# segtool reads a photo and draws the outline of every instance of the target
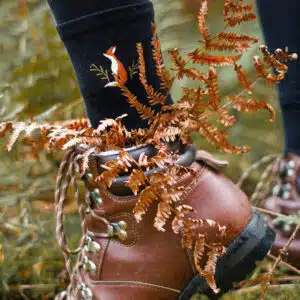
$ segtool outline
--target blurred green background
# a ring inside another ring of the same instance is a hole
[[[0,180],[0,299],[52,299],[55,292],[63,288],[67,281],[62,254],[56,244],[54,228],[53,199],[55,177],[61,154],[50,155],[45,152],[36,159],[25,145],[15,147],[11,153],[5,152],[5,139],[1,141]],[[35,120],[59,120],[86,116],[70,62],[56,32],[53,20],[45,1],[37,0],[1,0],[0,5],[0,121],[29,119],[34,116]],[[231,129],[231,139],[234,144],[248,144],[253,149],[250,153],[239,157],[217,153],[217,155],[230,161],[230,166],[225,172],[236,181],[243,171],[255,161],[265,155],[281,152],[282,144],[281,122],[279,112],[275,124],[269,124],[267,112],[238,114],[238,125]],[[168,64],[170,63],[166,53],[169,48],[178,47],[182,52],[195,48],[195,44],[199,39],[196,21],[198,0],[153,0],[156,12],[157,27],[162,41],[163,53]],[[74,208],[70,198],[68,209],[67,228],[71,244],[76,242],[80,233],[77,216],[73,214]],[[222,0],[214,0],[210,15],[210,29],[214,31],[222,28]],[[235,74],[228,72],[225,67],[220,75],[220,83],[224,94],[231,92],[236,88]],[[265,99],[277,107],[275,88],[259,85],[256,90],[259,99]],[[240,31],[258,36],[263,44],[258,22],[240,27]],[[297,299],[299,288],[285,293],[276,293],[273,299]],[[245,55],[242,62],[251,73],[252,55],[258,50],[254,48]],[[257,299],[257,293],[229,295],[224,299]],[[182,80],[173,90],[174,100],[180,95],[181,86],[189,86],[194,83]],[[200,139],[195,137],[196,146],[216,152]],[[246,184],[246,190],[250,191],[258,173]]]

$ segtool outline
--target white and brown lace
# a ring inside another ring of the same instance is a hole
[[[78,161],[81,157],[80,155],[75,152],[75,149],[70,149],[65,155],[61,163],[58,173],[56,184],[55,202],[57,223],[56,221],[56,235],[58,243],[62,250],[65,258],[66,268],[70,277],[70,284],[67,290],[56,296],[55,300],[60,300],[68,298],[78,294],[85,286],[84,280],[82,279],[80,270],[83,266],[83,257],[82,253],[88,237],[90,237],[94,234],[88,231],[85,215],[88,213],[101,222],[102,222],[108,226],[110,225],[109,221],[102,217],[95,215],[90,207],[89,191],[86,194],[85,201],[81,201],[79,195],[79,191],[76,180],[76,175],[80,173]],[[64,205],[67,198],[67,192],[70,187],[72,187],[74,194],[74,198],[76,199],[77,207],[81,220],[82,236],[79,245],[76,249],[70,249],[67,244],[67,239],[64,230]],[[73,269],[71,255],[77,255],[77,260]],[[109,238],[109,233],[104,233],[98,236],[105,238]]]

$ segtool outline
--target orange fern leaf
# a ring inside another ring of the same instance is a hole
[[[208,94],[209,98],[209,102],[208,104],[209,108],[216,111],[219,107],[221,102],[220,92],[218,84],[218,74],[215,68],[211,67],[210,67],[208,71],[207,82]]]
[[[81,176],[83,176],[88,168],[89,161],[90,155],[94,152],[95,152],[96,149],[95,148],[91,148],[89,149],[82,154],[82,160],[81,169],[81,173],[80,171]]]
[[[165,202],[159,202],[157,212],[154,223],[154,227],[159,231],[165,232],[166,231],[164,227],[167,221],[170,217],[172,213],[172,207],[169,203]]]
[[[235,146],[228,142],[228,133],[224,132],[225,131],[220,130],[208,122],[207,118],[201,118],[203,119],[199,120],[198,129],[199,133],[209,142],[219,149],[224,152],[231,153],[235,153],[237,154],[249,152],[249,147],[247,146],[239,147],[241,146]]]
[[[238,53],[242,53],[244,52],[252,46],[249,44],[257,43],[259,39],[245,35],[238,35],[234,33],[230,33],[229,33],[222,32],[217,35],[218,41],[211,41],[206,44],[206,50],[208,51],[212,50],[221,51],[234,51]]]
[[[206,25],[205,19],[208,13],[208,5],[207,0],[201,0],[199,12],[198,17],[198,29],[200,33],[203,37],[204,41],[207,43],[207,42],[209,39],[209,35],[208,28]]]
[[[200,53],[199,49],[196,49],[195,51],[188,53],[188,56],[191,57],[191,58],[194,63],[198,63],[203,65],[216,66],[220,66],[218,67],[232,65],[238,60],[241,58],[241,55],[233,56],[219,56],[211,55],[203,53]]]
[[[275,111],[273,107],[269,104],[264,101],[258,101],[251,98],[248,98],[248,99],[241,95],[235,95],[231,96],[226,97],[232,104],[233,102],[233,106],[236,110],[244,112],[253,111],[267,110],[270,114],[270,117],[269,122],[273,122],[275,119]]]
[[[140,115],[141,119],[146,120],[147,120],[151,123],[154,119],[155,121],[155,111],[145,105],[141,104],[138,100],[136,96],[132,93],[130,91],[126,86],[124,86],[120,89],[122,90],[122,95],[126,97],[128,102],[130,105],[130,106],[135,108]]]
[[[166,148],[162,147],[155,156],[151,157],[148,161],[148,166],[151,167],[155,167],[164,168],[169,165],[172,161],[170,157]],[[154,174],[152,174],[151,178],[152,182],[156,177],[155,172]],[[161,180],[161,178],[158,179]]]
[[[206,51],[212,51],[210,50],[219,51],[234,51],[237,53],[242,53],[246,51],[246,50],[250,48],[250,45],[247,43],[238,42],[230,41],[214,41],[216,42],[210,41],[212,42],[208,42],[205,47]]]
[[[171,87],[173,83],[174,79],[166,68],[164,64],[161,52],[161,46],[160,41],[157,34],[155,25],[153,23],[152,25],[152,32],[153,36],[152,38],[153,54],[153,58],[155,62],[156,68],[156,73],[159,78],[160,78],[161,82],[161,88],[165,90],[169,90]]]
[[[185,205],[181,205],[175,208],[175,216],[172,222],[172,230],[177,234],[181,232],[181,231],[184,227],[184,217],[191,212],[195,211],[194,210],[191,206]]]
[[[258,41],[258,39],[257,38],[246,35],[239,35],[235,33],[231,32],[222,32],[218,34],[218,38],[221,40],[236,42],[242,42],[253,43],[257,43]]]
[[[193,254],[194,258],[194,263],[198,271],[202,259],[205,251],[205,236],[202,234],[197,234],[194,250]]]
[[[235,15],[226,19],[227,24],[231,27],[235,27],[235,26],[240,24],[244,22],[251,22],[256,20],[257,18],[255,14],[253,13],[246,13],[242,15]]]
[[[269,72],[261,60],[258,56],[254,56],[253,59],[255,68],[258,78],[264,78],[265,80],[268,84],[272,84],[276,83],[280,81],[285,77],[285,73],[274,74]]]
[[[200,72],[193,68],[186,68],[187,63],[179,54],[179,52],[177,48],[176,49],[170,50],[169,53],[171,57],[174,66],[172,70],[177,72],[177,76],[180,80],[181,79],[185,76],[194,80],[198,80],[202,82],[206,82],[205,75],[201,72]]]
[[[12,133],[7,144],[7,151],[11,151],[12,148],[15,143],[22,132],[23,131],[24,131],[27,125],[23,122],[18,122],[12,125]]]
[[[147,168],[147,170],[151,168],[148,165],[148,158],[146,154],[144,153],[146,152],[142,152],[139,157],[138,161],[138,165],[141,167],[143,167]]]
[[[269,52],[267,47],[265,45],[261,45],[260,48],[261,53],[262,51],[264,62],[271,67],[273,67],[277,72],[282,73],[286,73],[288,69],[288,67],[284,64],[277,60],[276,57]]]
[[[148,209],[152,204],[154,201],[158,199],[153,187],[149,186],[148,186],[144,189],[143,189],[141,193],[138,201],[136,204],[135,208],[133,209],[133,213],[135,218],[137,222],[140,222],[142,220],[142,216],[146,213]]]
[[[298,57],[297,53],[292,53],[291,55],[288,51],[288,48],[286,47],[284,51],[281,49],[276,49],[274,53],[274,55],[276,59],[282,62],[286,62],[296,60],[298,59]]]
[[[240,88],[246,89],[251,95],[253,87],[253,82],[249,79],[245,71],[240,64],[235,64],[234,69],[237,75],[237,76],[239,83]]]
[[[226,252],[226,249],[221,245],[217,245],[210,248],[212,250],[207,253],[208,258],[204,269],[203,272],[199,267],[197,268],[200,274],[203,275],[210,287],[214,292],[215,293],[219,293],[221,289],[217,288],[217,287],[214,276],[215,274],[217,261],[219,257],[223,256]]]
[[[148,180],[148,179],[145,174],[142,170],[134,169],[133,169],[126,184],[126,186],[130,188],[134,194],[135,195],[137,195],[141,187],[145,186]]]
[[[99,150],[101,151],[103,148],[103,144],[101,139],[97,137],[92,137],[81,136],[77,137],[74,137],[69,140],[63,144],[62,149],[62,150],[66,150],[71,148],[75,146],[80,144],[95,147]]]
[[[13,125],[13,123],[11,122],[2,122],[4,123],[0,123],[0,138],[4,137],[6,135],[7,131],[11,129]]]
[[[112,161],[105,164],[106,165],[101,165],[101,169],[102,167],[104,170],[99,176],[95,178],[95,182],[96,182],[104,189],[110,188],[112,184],[114,179],[118,178],[120,170],[118,165],[116,161]]]
[[[236,118],[234,116],[230,115],[228,110],[224,108],[219,108],[217,111],[218,115],[218,119],[217,121],[222,124],[226,127],[232,127],[236,122]]]

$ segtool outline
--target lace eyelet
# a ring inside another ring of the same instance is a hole
[[[86,245],[84,247],[84,251],[88,253],[97,253],[101,250],[101,246],[99,244],[92,240],[92,238],[88,236],[86,240]]]
[[[108,235],[111,237],[117,236],[119,239],[123,241],[127,239],[128,235],[126,230],[127,228],[127,224],[125,221],[121,221],[117,223],[111,223],[108,227]]]
[[[289,192],[290,191],[292,187],[290,183],[287,183],[282,186],[283,191]]]
[[[100,195],[100,190],[98,188],[94,189],[91,193],[90,191],[90,195],[93,201],[97,203],[98,206],[102,206],[103,204],[103,200]]]
[[[287,168],[291,169],[295,168],[296,164],[294,160],[291,160],[286,163]]]
[[[293,169],[287,169],[286,174],[287,177],[292,177],[294,174],[295,173]]]
[[[286,191],[285,190],[282,194],[282,198],[285,200],[289,199],[290,197],[290,192]]]
[[[280,193],[281,189],[280,185],[275,185],[277,186],[274,186],[272,193],[273,196],[278,196]]]
[[[83,268],[88,272],[92,273],[96,272],[97,267],[96,266],[96,265],[85,256],[83,260]]]
[[[93,298],[93,294],[91,290],[92,289],[90,289],[83,283],[80,288],[80,293],[81,297],[85,300],[92,300]]]
[[[90,172],[86,172],[84,175],[84,177],[87,179],[91,179],[89,180],[93,179],[93,174]]]

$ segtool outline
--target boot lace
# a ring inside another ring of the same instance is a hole
[[[295,161],[291,159],[287,161],[280,155],[269,155],[264,157],[250,166],[250,168],[245,171],[237,183],[238,186],[241,187],[246,179],[251,175],[249,174],[261,168],[264,164],[266,166],[264,170],[261,174],[260,178],[250,198],[250,202],[255,206],[260,206],[263,200],[270,194],[272,189],[272,195],[286,200],[290,199],[292,186],[288,179],[289,178],[295,175]]]
[[[96,265],[86,257],[86,253],[94,253],[100,251],[100,245],[93,241],[94,234],[88,231],[85,215],[90,214],[98,221],[107,225],[107,232],[103,233],[97,233],[97,237],[109,238],[115,234],[114,230],[117,224],[110,223],[108,220],[103,217],[96,215],[91,207],[91,196],[89,191],[86,192],[85,201],[81,201],[79,195],[79,191],[75,175],[80,174],[78,161],[81,157],[81,155],[76,153],[74,148],[65,153],[65,155],[60,165],[56,182],[55,202],[56,218],[56,236],[58,243],[62,250],[65,259],[66,267],[70,279],[70,283],[66,291],[62,292],[55,297],[55,300],[71,299],[74,297],[77,299],[81,299],[92,300],[93,297],[92,292],[84,281],[81,271],[83,267],[87,272],[96,270]],[[82,236],[78,246],[76,249],[70,249],[67,243],[67,239],[64,230],[64,224],[63,220],[64,216],[64,206],[67,196],[67,192],[70,187],[72,187],[77,205],[77,209],[81,219]],[[73,268],[72,259],[72,255],[77,255],[76,261]],[[120,224],[120,227],[125,227],[125,224]],[[93,192],[99,194],[99,190]],[[97,200],[100,201],[101,197]]]

